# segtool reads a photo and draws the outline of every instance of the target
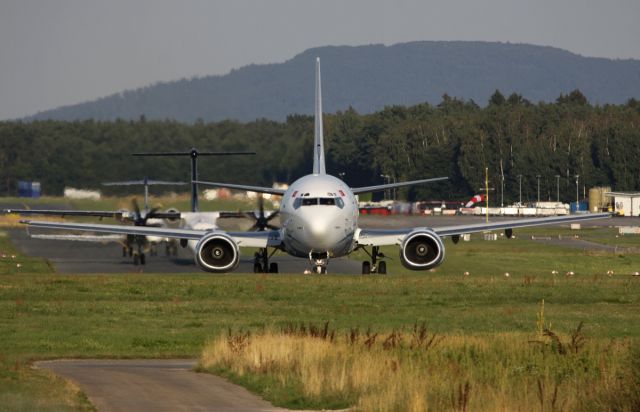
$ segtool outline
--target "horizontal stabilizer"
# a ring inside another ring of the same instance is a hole
[[[172,182],[168,181],[148,180],[135,180],[131,181],[111,182],[105,182],[101,184],[104,186],[119,186],[140,185],[186,185],[188,182]]]

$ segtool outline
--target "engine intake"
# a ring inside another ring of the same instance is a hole
[[[195,253],[196,263],[205,271],[218,273],[231,271],[237,267],[239,263],[239,253],[237,245],[230,237],[225,234],[214,232],[206,235],[197,242],[195,249]]]
[[[437,234],[431,230],[427,229],[421,229],[410,233],[404,239],[400,249],[400,254],[402,265],[411,270],[428,270],[441,264],[444,259],[445,254],[445,250],[443,242]]]

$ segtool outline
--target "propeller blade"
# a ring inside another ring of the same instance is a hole
[[[273,219],[279,215],[279,210],[277,210],[275,211],[269,215],[266,219],[267,222]]]

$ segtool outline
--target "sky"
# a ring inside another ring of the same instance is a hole
[[[247,64],[282,62],[311,47],[334,45],[392,44],[420,40],[472,40],[526,43],[559,47],[585,56],[640,59],[640,0],[388,0],[173,0],[0,0],[0,120],[16,118],[64,105],[77,103],[162,81],[224,73]]]

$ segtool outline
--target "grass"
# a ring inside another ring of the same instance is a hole
[[[412,329],[391,331],[384,334],[370,331],[364,334],[355,329],[343,335],[320,327],[304,327],[256,333],[231,333],[213,340],[204,349],[200,363],[201,370],[223,375],[258,392],[279,406],[294,408],[346,408],[355,406],[358,411],[414,411],[579,410],[636,410],[640,405],[640,393],[631,385],[640,381],[640,363],[633,361],[640,353],[640,346],[627,340],[587,339],[579,327],[568,337],[561,337],[550,331],[540,336],[530,333],[505,333],[486,335],[434,335],[423,325],[415,324]]]
[[[8,256],[0,261],[0,410],[86,410],[91,407],[77,390],[43,371],[30,369],[31,360],[67,357],[116,358],[199,357],[206,342],[214,342],[227,334],[227,329],[250,331],[254,337],[261,331],[279,331],[290,325],[328,322],[342,340],[352,327],[364,332],[369,328],[385,337],[396,329],[408,337],[412,324],[426,322],[430,332],[445,337],[439,349],[459,341],[460,348],[516,346],[541,351],[527,342],[540,324],[548,325],[564,339],[583,320],[586,339],[585,354],[595,353],[615,342],[617,361],[626,358],[640,337],[640,279],[629,274],[640,269],[640,255],[625,253],[612,254],[549,246],[528,240],[526,231],[520,230],[517,239],[488,242],[475,240],[454,245],[447,241],[447,257],[443,265],[431,273],[409,272],[399,265],[397,247],[382,250],[391,257],[388,276],[324,276],[231,274],[225,275],[192,274],[188,275],[56,275],[44,261],[22,256],[11,247],[6,236],[0,236],[0,248]],[[446,392],[426,399],[427,405],[451,407],[464,394],[467,374],[471,387],[469,406],[477,406],[479,391],[485,392],[501,382],[474,376],[483,372],[459,361],[460,376]],[[272,377],[246,374],[244,384],[261,393]],[[537,405],[538,378],[528,377],[523,384],[532,403]],[[335,399],[300,398],[298,405],[342,405]],[[419,357],[415,361],[429,372],[441,367],[440,360]],[[543,375],[544,396],[548,403],[556,383]],[[406,364],[417,355],[400,348],[395,356]],[[557,236],[556,229],[535,229],[534,233]],[[560,387],[570,403],[573,398],[565,387],[571,382],[563,380]],[[632,373],[632,363],[619,361],[630,368],[618,369],[624,377]],[[466,356],[467,349],[451,350],[450,356]],[[600,370],[589,369],[590,379],[600,379]],[[540,302],[545,299],[544,320],[539,320]],[[606,402],[605,392],[588,406]],[[502,350],[481,355],[495,360]],[[366,398],[352,396],[348,403],[355,404]],[[569,270],[576,273],[571,277],[564,276]],[[524,401],[516,396],[514,406]],[[549,342],[547,351],[555,356]],[[378,348],[383,355],[392,353]],[[294,379],[289,384],[300,386]]]

